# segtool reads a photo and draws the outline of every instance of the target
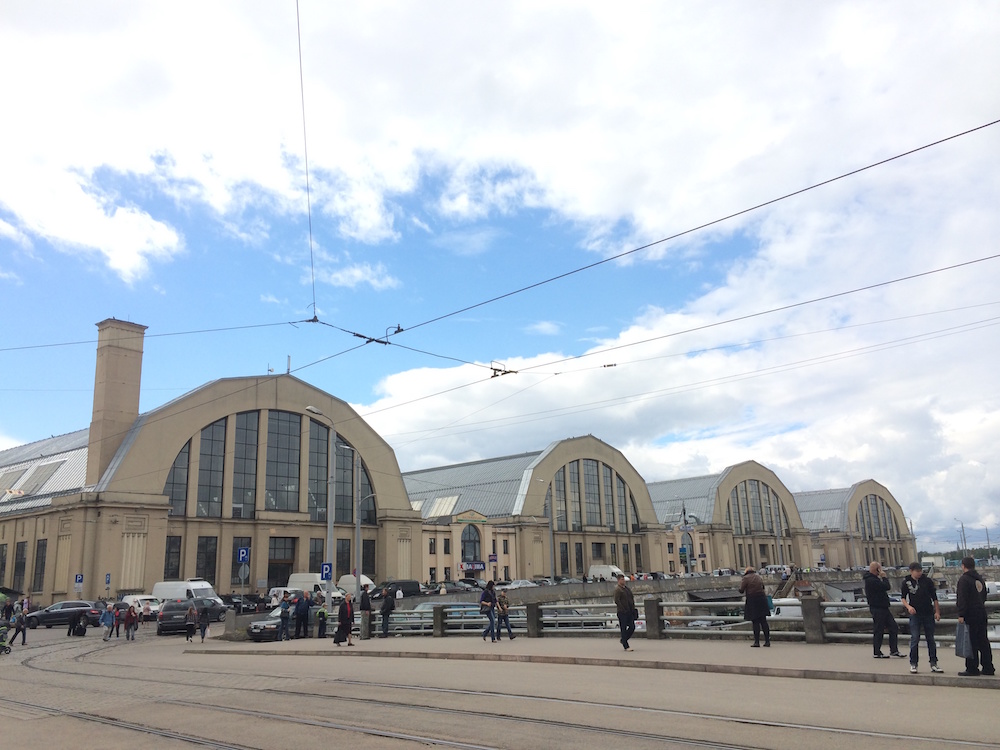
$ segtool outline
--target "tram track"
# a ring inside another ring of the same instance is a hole
[[[463,722],[493,721],[517,727],[543,726],[563,732],[578,732],[582,735],[605,735],[641,742],[661,743],[712,750],[734,750],[751,746],[681,735],[604,726],[585,721],[553,719],[524,715],[513,707],[522,702],[543,703],[589,712],[609,709],[606,703],[553,696],[455,688],[345,678],[308,677],[312,689],[322,685],[335,690],[311,692],[309,687],[293,690],[272,683],[286,684],[294,678],[262,672],[240,672],[240,678],[273,681],[269,686],[255,688],[235,686],[210,678],[221,676],[217,670],[158,668],[156,683],[184,688],[209,687],[238,694],[249,692],[289,697],[296,707],[306,698],[398,711],[409,711],[428,716],[447,715]],[[921,745],[1000,749],[996,743],[814,725],[668,708],[621,705],[614,710],[727,726],[745,726],[760,730],[782,730],[817,735],[893,740]],[[482,750],[490,746],[451,738],[394,731],[324,718],[316,712],[307,716],[259,710],[216,702],[196,702],[168,696],[150,696],[148,700],[160,703],[335,730],[362,735],[441,746]],[[97,662],[93,659],[114,646],[99,644],[73,656],[74,668],[45,662],[55,654],[75,648],[75,644],[33,655],[22,662],[26,668],[39,672],[98,679],[121,667],[134,668],[114,660]],[[433,701],[415,702],[407,696],[417,693],[439,696],[465,697],[491,706],[486,715],[483,710],[452,705],[434,705]],[[135,731],[153,734],[162,730],[133,723],[124,723],[85,712],[61,711],[64,715],[88,721],[106,721]],[[337,694],[336,687],[381,691],[390,694],[381,697]],[[237,747],[193,735],[185,740],[212,747]],[[149,676],[118,675],[115,681],[128,680],[149,686]],[[60,711],[54,707],[14,701],[18,705],[31,709]],[[120,691],[97,689],[106,695],[121,695]],[[501,708],[501,701],[509,702],[513,705]],[[398,700],[391,693],[400,693]]]

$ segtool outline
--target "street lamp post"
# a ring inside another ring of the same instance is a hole
[[[964,555],[968,557],[969,553],[964,528],[964,523],[957,517],[953,519],[960,523],[961,529],[961,538]]]

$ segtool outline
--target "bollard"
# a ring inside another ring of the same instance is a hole
[[[659,599],[653,598],[646,598],[644,601],[644,614],[646,625],[646,630],[645,637],[648,639],[660,639],[664,637],[661,615],[662,609],[662,603]]]
[[[800,599],[805,637],[807,643],[825,643],[825,632],[822,620],[822,610],[819,597],[815,596],[804,596]]]
[[[433,606],[433,637],[445,637],[447,634],[447,621],[446,606],[439,604]]]
[[[526,614],[527,636],[531,638],[543,637],[542,619],[541,606],[537,603],[526,603]]]

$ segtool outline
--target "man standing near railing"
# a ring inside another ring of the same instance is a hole
[[[902,657],[898,650],[898,627],[890,610],[890,601],[888,593],[891,588],[891,584],[879,562],[873,561],[863,576],[866,597],[873,620],[873,641],[874,659],[890,658],[882,653],[881,649],[884,633],[888,630],[890,652],[891,656]]]
[[[986,584],[975,568],[975,558],[967,557],[961,560],[963,575],[959,578],[956,588],[957,599],[956,604],[960,623],[965,623],[968,627],[972,656],[966,658],[966,668],[958,676],[974,676],[978,675],[991,676],[995,674],[987,628],[987,613],[985,607],[987,592]]]
[[[915,561],[909,565],[910,574],[903,580],[901,588],[901,597],[909,615],[910,643],[909,657],[911,673],[917,673],[918,667],[920,634],[922,629],[927,642],[930,671],[939,673],[944,671],[937,665],[936,643],[934,638],[935,622],[940,621],[940,608],[934,584],[924,576],[921,564]]]
[[[635,621],[638,615],[635,605],[633,594],[626,584],[624,575],[618,574],[618,582],[614,593],[614,597],[621,634],[621,642],[625,651],[632,651],[629,645],[629,640],[635,632]]]

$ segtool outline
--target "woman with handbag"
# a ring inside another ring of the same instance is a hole
[[[495,613],[497,600],[493,581],[489,581],[480,598],[480,613],[484,615],[488,618],[488,624],[484,629],[482,634],[484,642],[488,634],[492,642],[497,642],[497,637]]]
[[[744,612],[744,619],[752,622],[754,637],[753,647],[760,647],[760,634],[762,629],[765,637],[764,647],[770,647],[770,633],[767,618],[770,612],[764,585],[761,576],[749,565],[746,569],[738,591],[746,596]]]
[[[334,643],[339,647],[341,643],[346,639],[348,646],[353,646],[352,639],[352,631],[354,620],[354,608],[352,596],[349,592],[340,605],[338,612],[338,627],[334,637]]]

